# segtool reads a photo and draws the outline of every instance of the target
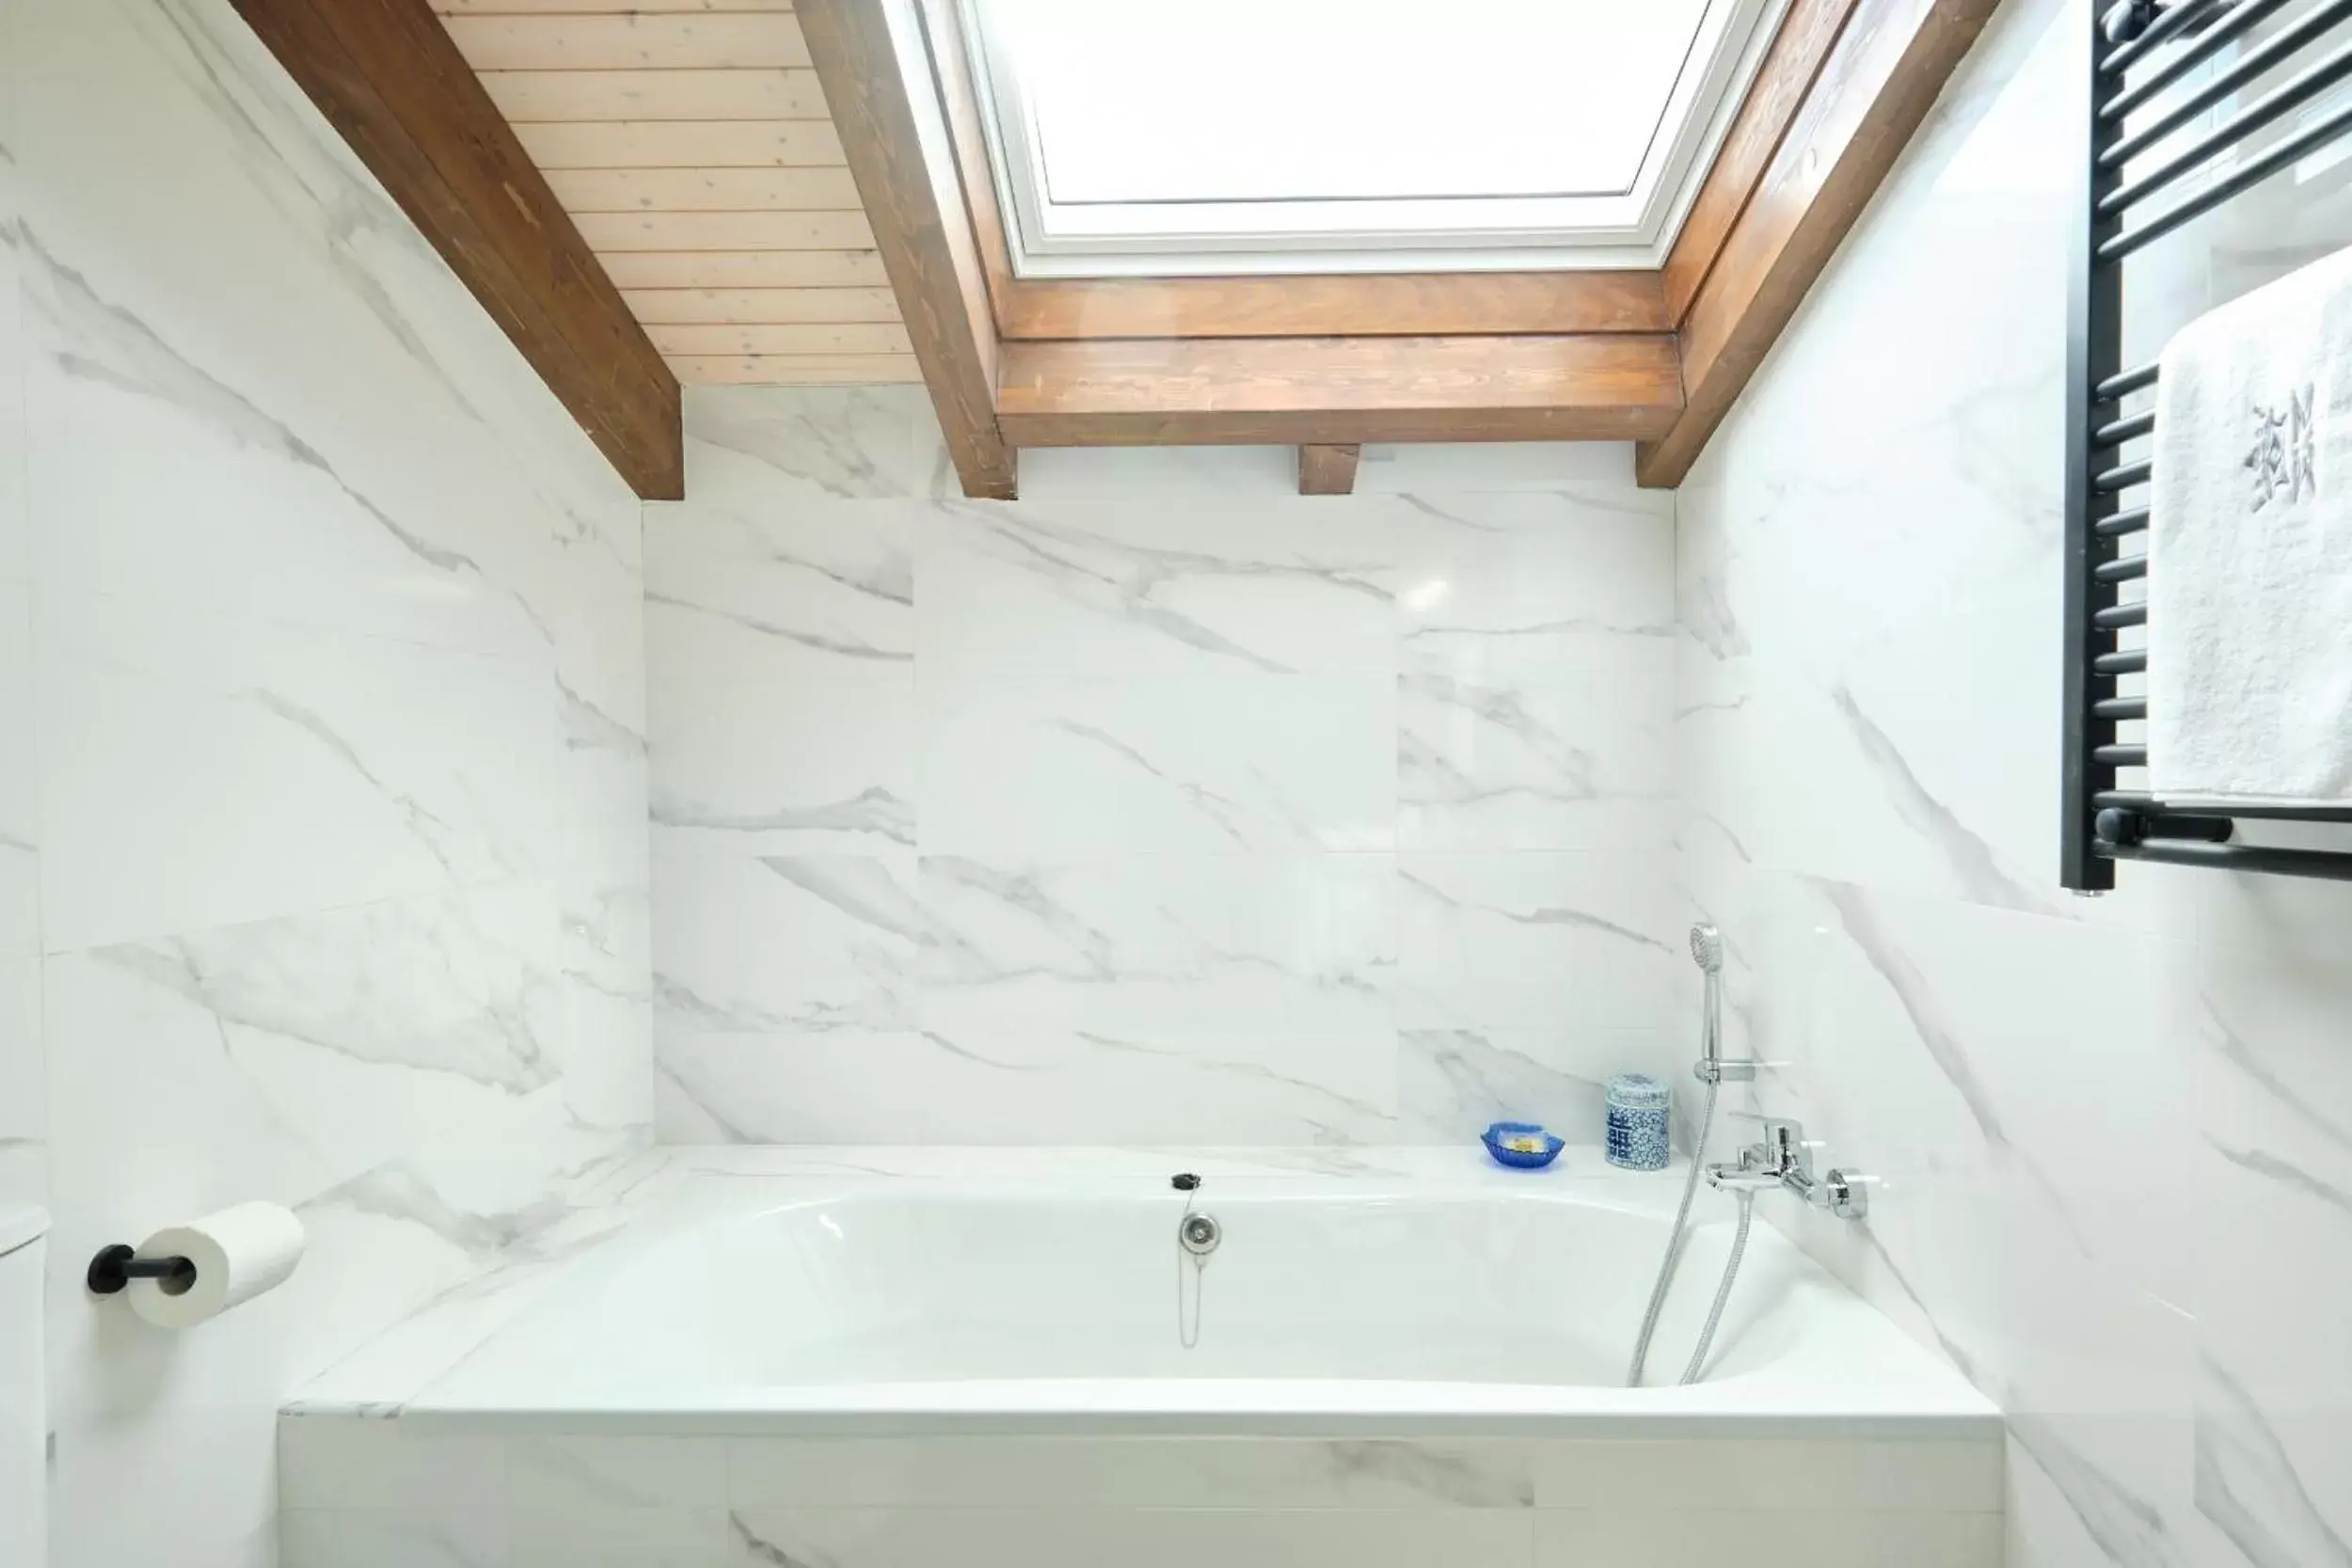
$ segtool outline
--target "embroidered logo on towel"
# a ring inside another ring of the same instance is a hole
[[[2315,386],[2308,383],[2275,406],[2257,403],[2250,410],[2255,434],[2253,443],[2243,464],[2250,474],[2251,510],[2259,511],[2274,500],[2293,504],[2316,493],[2313,417]]]

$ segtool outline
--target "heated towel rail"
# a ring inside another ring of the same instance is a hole
[[[2146,671],[2145,608],[2132,587],[2149,569],[2131,539],[2147,529],[2149,462],[2126,455],[2153,431],[2157,366],[2122,364],[2125,260],[2259,183],[2352,137],[2352,99],[2333,92],[2352,78],[2352,40],[2333,33],[2352,17],[2352,0],[2319,0],[2294,10],[2287,0],[2126,0],[2091,10],[2088,198],[2078,214],[2067,388],[2062,885],[2088,894],[2114,887],[2117,861],[2134,860],[2352,880],[2352,851],[2240,842],[2242,826],[2258,821],[2352,823],[2352,808],[2310,807],[2174,812],[2124,777],[2146,765],[2146,745],[2124,730],[2146,721],[2146,697],[2127,692]],[[2250,150],[2249,140],[2300,111],[2302,122]],[[2211,128],[2195,130],[2220,105]]]

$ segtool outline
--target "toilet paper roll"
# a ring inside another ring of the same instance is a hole
[[[133,1279],[128,1292],[132,1308],[146,1322],[166,1328],[184,1328],[207,1320],[282,1283],[294,1271],[304,1251],[305,1236],[300,1220],[288,1209],[263,1202],[247,1202],[153,1233],[136,1250],[141,1259],[185,1257],[196,1266],[194,1282],[175,1295],[165,1289],[166,1281]]]

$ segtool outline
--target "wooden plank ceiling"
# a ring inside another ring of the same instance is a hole
[[[816,383],[916,382],[923,380],[789,0],[431,0],[435,10],[680,382]]]

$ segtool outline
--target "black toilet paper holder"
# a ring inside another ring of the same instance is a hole
[[[167,1294],[182,1295],[195,1284],[198,1272],[194,1261],[183,1256],[151,1259],[138,1259],[134,1246],[118,1243],[102,1248],[91,1260],[86,1275],[87,1287],[93,1294],[111,1295],[123,1291],[134,1278],[153,1278]]]

